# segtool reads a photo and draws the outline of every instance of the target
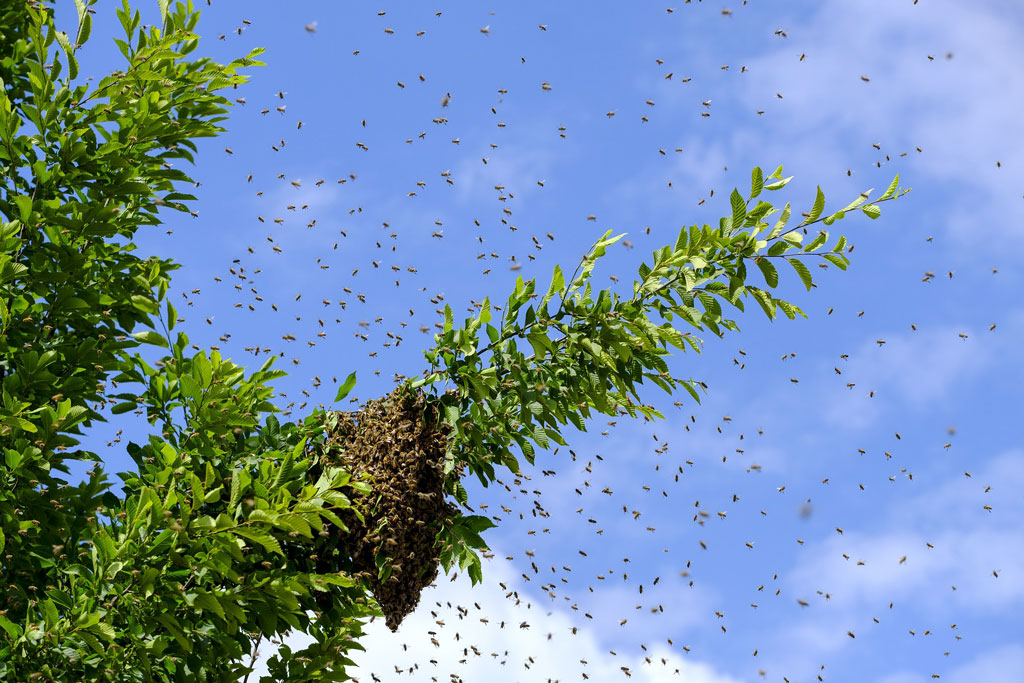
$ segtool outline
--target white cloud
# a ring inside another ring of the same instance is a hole
[[[1013,619],[1024,603],[1024,531],[1018,523],[1024,513],[1024,500],[1018,495],[1024,480],[1024,467],[1019,450],[992,457],[969,478],[953,473],[921,492],[890,504],[874,524],[808,543],[808,553],[785,573],[785,594],[811,602],[798,618],[781,622],[776,635],[779,643],[801,643],[798,650],[786,650],[778,661],[768,660],[774,669],[810,671],[815,661],[826,654],[836,657],[859,641],[847,638],[846,631],[856,631],[858,638],[871,637],[863,628],[874,627],[872,616],[888,621],[888,604],[895,603],[903,615],[927,623],[956,623],[976,619]],[[886,680],[892,683],[909,683],[919,680],[912,672],[895,671]],[[1000,680],[961,674],[961,681]],[[965,668],[989,666],[983,656]]]
[[[901,602],[912,601],[927,610],[938,589],[948,597],[940,603],[953,603],[960,609],[995,614],[1019,608],[1024,598],[1024,531],[1019,524],[1024,508],[1019,492],[1024,484],[1024,462],[1019,451],[1012,451],[990,459],[969,478],[959,474],[944,479],[919,494],[894,503],[882,518],[881,529],[868,529],[831,537],[790,573],[791,590],[819,589],[830,592],[833,606],[853,609],[894,599],[898,595]]]
[[[556,159],[548,147],[540,145],[502,147],[487,155],[486,165],[479,157],[465,158],[457,164],[451,175],[457,191],[457,197],[460,202],[478,201],[492,193],[500,192],[493,186],[500,185],[506,189],[500,193],[506,195],[509,190],[518,200],[539,189],[536,181],[544,181]]]
[[[877,157],[908,152],[916,185],[929,178],[956,188],[961,200],[951,222],[952,233],[972,242],[980,236],[1020,234],[1019,170],[1008,170],[1024,156],[1024,122],[1016,113],[1024,102],[1024,81],[1017,77],[1017,67],[1024,58],[1024,47],[1019,40],[1024,20],[1019,12],[1008,12],[1002,3],[937,0],[926,3],[824,3],[806,24],[789,27],[792,38],[781,48],[748,64],[753,75],[744,100],[760,109],[773,92],[782,92],[785,99],[773,102],[766,116],[784,117],[787,133],[768,142],[786,150],[786,159],[822,157],[821,148],[849,157],[856,145],[878,142],[883,147]],[[795,56],[803,52],[807,58],[798,64]]]
[[[947,674],[942,672],[942,680],[958,683],[1015,683],[1020,680],[1022,671],[1024,671],[1024,646],[1017,644],[1008,644],[985,651],[968,662],[955,668]],[[929,673],[899,671],[881,678],[879,683],[927,683],[934,680]]]
[[[549,609],[526,599],[526,587],[505,565],[492,562],[484,569],[485,583],[473,587],[464,575],[452,582],[446,576],[424,591],[418,609],[405,620],[397,633],[391,633],[380,620],[370,625],[362,642],[367,652],[352,654],[358,666],[348,672],[357,680],[369,683],[374,673],[380,681],[423,680],[448,681],[578,681],[584,673],[595,683],[626,680],[627,669],[631,680],[645,682],[738,683],[738,679],[725,675],[709,664],[684,655],[678,642],[673,649],[666,644],[650,644],[646,653],[639,649],[613,653],[600,645],[599,635],[591,628],[579,628],[573,633],[574,620],[567,611]],[[293,648],[310,642],[305,635],[294,635],[287,640]]]
[[[985,652],[966,664],[954,670],[947,678],[954,683],[976,683],[982,681],[986,683],[1015,683],[1020,680],[1024,667],[1024,645],[1018,644],[1009,644]]]
[[[910,196],[916,211],[946,228],[969,251],[990,256],[989,239],[1022,234],[1024,217],[1019,180],[1024,152],[1024,119],[1017,115],[1024,103],[1024,82],[1017,74],[1024,52],[1019,36],[1024,28],[1024,15],[1000,2],[941,0],[918,3],[869,0],[853,3],[818,3],[812,11],[783,9],[777,20],[785,25],[788,38],[775,40],[770,50],[760,50],[761,41],[751,41],[751,52],[736,59],[748,68],[736,89],[713,83],[702,84],[702,95],[713,95],[713,116],[736,116],[738,123],[723,129],[711,127],[681,139],[683,153],[674,156],[671,179],[686,192],[705,197],[709,186],[722,191],[724,165],[783,162],[799,183],[810,175],[828,180],[830,200],[843,201],[847,192],[867,189],[867,181],[846,179],[847,168],[862,172],[881,162],[885,178],[869,182],[876,186],[900,171],[906,184],[921,190],[941,187],[947,193],[932,207]],[[658,104],[690,114],[695,98],[688,90],[664,90]],[[719,51],[718,45],[680,48],[688,64]],[[651,186],[652,175],[646,172],[620,189],[627,198]],[[743,181],[728,175],[729,183]]]
[[[830,399],[822,404],[826,417],[831,423],[853,428],[861,428],[872,422],[883,411],[893,409],[896,404],[919,412],[945,399],[955,387],[961,386],[995,362],[1006,335],[994,336],[985,331],[964,327],[943,326],[938,328],[895,334],[881,333],[863,341],[842,368],[844,381],[855,383],[855,387],[830,393]],[[869,401],[865,398],[870,390],[876,393]],[[885,341],[884,345],[878,346],[877,339]]]

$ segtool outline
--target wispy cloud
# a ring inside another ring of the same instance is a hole
[[[825,417],[830,423],[860,430],[886,411],[901,410],[921,411],[946,399],[955,388],[977,376],[997,361],[999,349],[1005,342],[1005,335],[995,336],[982,330],[944,325],[936,328],[893,334],[882,333],[863,341],[842,367],[843,379],[856,385],[837,392],[830,392],[830,399],[822,404]],[[868,392],[874,392],[874,397],[867,399]]]
[[[453,582],[444,577],[424,591],[419,608],[405,620],[397,633],[391,633],[381,621],[369,625],[363,644],[367,651],[353,655],[358,667],[348,672],[357,680],[368,683],[374,674],[382,682],[433,678],[437,680],[504,681],[581,680],[581,673],[598,683],[623,681],[628,671],[632,680],[653,683],[685,681],[689,683],[739,683],[710,664],[682,656],[678,644],[674,650],[663,644],[631,652],[614,652],[600,645],[600,639],[593,629],[574,627],[575,620],[564,610],[547,608],[526,599],[526,586],[503,565],[493,562],[485,570],[486,583],[473,587],[463,575]],[[294,648],[310,641],[305,635],[293,635],[286,640]]]
[[[879,616],[884,623],[894,619],[887,605],[899,603],[902,617],[925,623],[957,623],[975,616],[984,620],[1013,619],[1024,603],[1024,535],[1018,521],[1024,513],[1024,504],[1017,492],[1024,481],[1024,467],[1019,452],[1009,452],[993,458],[968,477],[948,478],[907,499],[894,502],[873,525],[810,543],[810,552],[786,572],[785,591],[791,596],[807,600],[811,605],[796,619],[783,620],[776,635],[781,643],[801,643],[800,651],[787,650],[774,666],[807,671],[816,659],[854,648],[857,642],[846,634],[855,631],[858,639],[872,638],[870,629],[884,628],[871,620]],[[1011,680],[967,676],[972,666],[981,666],[982,659],[961,669],[958,680]],[[897,670],[888,677],[895,683],[918,681],[914,674]],[[1005,655],[1020,656],[1014,650]]]

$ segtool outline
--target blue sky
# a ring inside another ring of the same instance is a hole
[[[555,263],[571,266],[605,229],[630,233],[597,270],[597,282],[629,281],[639,263],[688,224],[711,222],[728,212],[728,191],[748,187],[750,168],[784,166],[794,180],[780,198],[806,211],[819,183],[834,207],[899,175],[914,192],[885,208],[880,221],[854,215],[838,225],[855,247],[849,272],[815,270],[818,288],[806,293],[793,273],[782,272],[782,296],[804,308],[810,320],[768,322],[754,307],[739,320],[742,333],[705,340],[705,354],[674,357],[671,371],[709,384],[703,405],[651,394],[668,419],[657,423],[596,421],[557,453],[546,453],[520,480],[470,492],[473,503],[504,520],[487,537],[494,550],[481,586],[443,579],[395,635],[374,624],[356,677],[388,680],[575,680],[640,681],[931,681],[1012,681],[1024,670],[1024,461],[1018,439],[1022,369],[1016,344],[1024,332],[1020,239],[1024,232],[1023,6],[991,1],[712,2],[642,3],[220,2],[203,11],[201,50],[226,60],[263,45],[268,65],[253,72],[223,136],[200,146],[198,218],[176,216],[137,241],[141,249],[180,261],[173,291],[192,341],[249,364],[255,347],[283,354],[279,401],[297,416],[334,397],[334,381],[357,369],[361,400],[388,392],[395,376],[419,373],[439,307],[506,298],[518,273],[545,283]],[[93,37],[80,59],[83,75],[101,76],[115,67],[113,2],[99,5]],[[113,471],[131,467],[122,445],[146,427],[119,419],[92,432]]]

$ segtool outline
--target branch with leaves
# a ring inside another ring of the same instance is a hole
[[[536,281],[519,278],[497,324],[492,324],[492,304],[485,298],[478,313],[456,328],[450,307],[446,307],[444,327],[434,348],[424,353],[432,369],[410,383],[413,388],[427,387],[444,407],[443,414],[452,430],[447,471],[461,464],[485,485],[495,480],[497,466],[519,474],[520,464],[515,450],[532,465],[538,448],[566,444],[564,430],[568,424],[583,432],[593,414],[657,418],[663,415],[640,398],[640,385],[650,382],[670,395],[681,388],[697,403],[704,386],[698,379],[672,377],[664,357],[672,350],[701,352],[702,342],[694,333],[706,330],[719,337],[740,327],[723,312],[723,303],[741,311],[752,298],[769,318],[806,316],[798,306],[771,294],[779,285],[779,275],[771,259],[785,259],[809,291],[814,285],[806,260],[820,259],[845,271],[852,248],[841,235],[822,251],[831,238],[825,229],[812,236],[807,228],[820,222],[828,227],[856,209],[873,220],[881,214],[880,204],[903,196],[897,175],[884,193],[871,201],[870,190],[832,214],[824,215],[825,197],[819,186],[813,205],[798,224],[789,226],[792,210],[789,202],[781,209],[759,198],[763,191],[779,191],[789,183],[781,166],[766,178],[760,168],[754,168],[747,198],[734,189],[730,197],[732,214],[721,218],[717,227],[692,225],[681,230],[675,243],[655,250],[651,264],[641,263],[629,296],[607,289],[594,289],[590,276],[607,249],[625,236],[606,233],[591,248],[569,282],[557,265],[547,290],[537,303]],[[471,567],[474,580],[480,573],[474,545],[447,531],[439,539],[445,549],[446,569],[456,564]],[[447,480],[449,492],[466,505],[467,493],[457,477]],[[756,285],[747,277],[751,265],[759,270],[765,286]]]

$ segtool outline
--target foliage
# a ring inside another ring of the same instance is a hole
[[[752,298],[771,320],[781,313],[790,319],[805,315],[800,308],[770,293],[780,284],[775,262],[788,262],[808,290],[815,286],[805,260],[816,259],[845,271],[853,247],[840,235],[829,247],[830,233],[822,228],[812,235],[807,228],[818,223],[829,226],[857,208],[872,219],[880,216],[879,204],[902,196],[896,177],[884,193],[870,202],[869,190],[841,209],[823,217],[825,199],[820,187],[810,210],[794,226],[789,202],[781,210],[759,198],[763,191],[779,191],[788,184],[781,165],[766,179],[760,167],[752,170],[751,189],[746,199],[735,189],[731,195],[732,214],[721,219],[717,228],[693,225],[682,228],[675,243],[654,251],[652,264],[641,263],[630,296],[592,287],[591,276],[597,261],[624,235],[603,234],[568,279],[557,265],[548,288],[537,303],[536,281],[519,278],[504,308],[482,301],[477,315],[456,328],[450,307],[445,308],[445,324],[436,347],[424,353],[432,371],[411,383],[415,386],[453,385],[456,391],[434,396],[445,406],[443,414],[453,429],[447,468],[463,465],[485,485],[495,480],[497,465],[518,473],[521,465],[511,449],[516,445],[527,462],[533,465],[536,449],[566,444],[562,429],[569,424],[582,432],[593,413],[657,419],[663,415],[640,399],[639,388],[646,380],[670,394],[681,387],[698,403],[704,386],[697,380],[671,376],[664,358],[672,348],[700,352],[702,342],[692,331],[680,332],[678,323],[720,336],[740,328],[723,310],[723,302],[741,311]],[[442,532],[442,563],[447,571],[454,563],[468,570],[474,581],[480,580],[479,559],[457,527]],[[457,478],[448,480],[448,490],[465,504],[466,492]],[[756,266],[766,285],[755,285],[747,278]],[[499,324],[492,324],[492,309],[502,314]]]
[[[92,85],[78,80],[77,52],[90,37],[94,0],[77,0],[78,27],[74,38],[55,29],[52,9],[35,0],[13,0],[0,7],[0,434],[0,580],[0,679],[44,681],[237,681],[248,675],[251,654],[260,642],[299,628],[317,640],[299,653],[282,646],[265,680],[346,680],[347,651],[357,648],[365,619],[380,614],[365,580],[354,574],[350,553],[323,540],[363,515],[361,500],[372,488],[334,463],[327,436],[339,415],[317,411],[297,424],[277,421],[270,383],[284,374],[267,363],[254,373],[191,344],[166,294],[175,263],[155,256],[139,257],[132,241],[138,230],[161,224],[161,211],[190,211],[190,177],[173,164],[194,161],[197,139],[218,135],[230,102],[216,91],[246,82],[239,70],[257,64],[258,51],[225,65],[196,56],[198,11],[188,4],[160,0],[161,25],[146,28],[126,0],[117,12],[125,37],[116,41],[127,65]],[[721,300],[740,310],[752,299],[771,317],[803,315],[799,308],[770,294],[779,283],[775,263],[785,259],[808,289],[814,285],[804,259],[817,258],[845,270],[847,242],[807,233],[809,225],[830,224],[855,208],[876,219],[879,203],[901,196],[896,183],[870,204],[867,195],[825,218],[821,191],[803,221],[789,228],[790,206],[771,227],[775,207],[757,196],[786,185],[780,169],[766,178],[755,168],[749,197],[733,193],[732,212],[717,228],[692,226],[640,268],[630,296],[593,288],[590,278],[599,258],[621,237],[602,236],[568,280],[559,268],[539,302],[535,281],[519,279],[503,310],[484,302],[478,315],[456,328],[450,308],[435,348],[425,352],[433,371],[407,387],[427,393],[449,426],[445,489],[465,506],[464,470],[489,483],[499,466],[520,471],[513,445],[532,464],[536,449],[564,443],[564,425],[584,429],[591,414],[659,416],[637,393],[645,380],[670,393],[680,387],[699,401],[700,382],[671,376],[663,359],[671,347],[700,351],[700,339],[676,328],[679,322],[719,335],[739,327],[723,315]],[[120,491],[113,491],[98,454],[80,449],[78,438],[94,423],[125,413],[143,414],[160,433],[127,447],[138,471],[122,473]],[[457,565],[480,581],[481,533],[494,524],[485,516],[457,515],[446,520],[437,540],[444,569]],[[95,462],[86,480],[72,487],[64,478],[69,458]],[[747,283],[751,262],[766,280],[766,288]],[[353,373],[339,392],[339,401],[355,384]]]
[[[306,481],[324,416],[313,415],[303,424],[279,425],[272,415],[270,381],[284,374],[265,365],[252,375],[216,354],[194,353],[184,332],[174,332],[178,314],[165,298],[173,262],[136,256],[132,239],[138,229],[160,224],[160,210],[188,211],[190,178],[173,163],[193,160],[197,139],[217,135],[230,103],[216,91],[245,82],[238,70],[259,64],[256,52],[226,65],[190,56],[199,44],[193,30],[200,15],[189,5],[160,3],[162,26],[141,29],[141,15],[126,4],[116,11],[126,36],[117,42],[127,66],[91,86],[77,80],[77,52],[90,36],[92,2],[79,2],[75,39],[55,29],[51,9],[29,2],[4,3],[0,48],[0,162],[2,166],[0,244],[0,446],[4,455],[0,473],[0,568],[5,588],[0,613],[0,678],[7,680],[239,680],[256,638],[274,636],[294,627],[325,631],[319,645],[275,663],[276,678],[308,679],[351,647],[361,631],[357,618],[374,611],[353,579],[338,571],[325,575],[284,556],[291,546],[310,545],[324,524],[338,524],[337,511],[351,506],[344,491],[356,485],[339,469],[323,468],[316,480]],[[139,471],[125,474],[122,495],[115,495],[95,453],[75,449],[83,429],[105,417],[134,411],[145,415],[162,432],[144,445],[128,445]],[[58,476],[69,458],[96,462],[87,480],[74,487]],[[142,344],[163,349],[167,355],[154,365],[143,359]]]

